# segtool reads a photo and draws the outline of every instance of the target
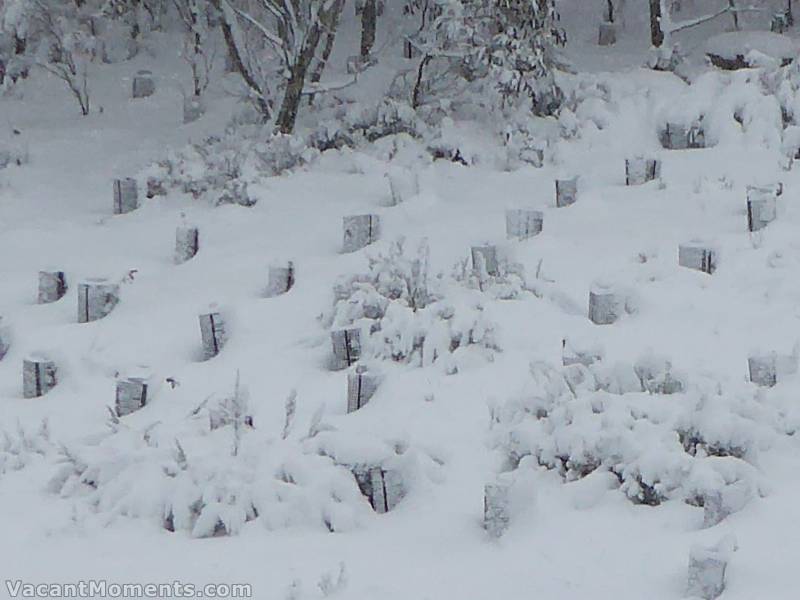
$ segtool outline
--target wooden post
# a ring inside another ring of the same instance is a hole
[[[119,285],[102,278],[92,278],[78,284],[78,323],[85,323],[101,319],[109,314],[119,301]]]
[[[506,229],[508,238],[516,238],[520,240],[524,240],[535,236],[541,233],[543,228],[543,212],[530,209],[510,209],[506,211]]]
[[[365,366],[357,366],[354,372],[348,373],[347,388],[347,413],[355,412],[367,404],[377,390],[380,383],[380,376],[375,374],[368,373]]]
[[[498,538],[502,536],[508,528],[510,523],[510,503],[509,498],[510,486],[504,483],[486,484],[484,490],[484,509],[483,524],[484,528],[491,537]]]
[[[35,354],[23,360],[23,394],[25,398],[33,398],[42,396],[52,389],[57,384],[56,368],[55,363],[43,355]]]
[[[218,312],[212,312],[199,316],[204,359],[208,360],[219,354],[227,341],[225,325],[223,318]]]
[[[611,22],[601,22],[599,26],[598,43],[601,46],[610,46],[615,44],[617,40],[617,33],[616,24]]]
[[[496,247],[492,245],[474,246],[471,249],[471,254],[473,269],[476,273],[481,274],[485,271],[485,273],[491,276],[499,276],[500,273]]]
[[[38,296],[37,300],[39,304],[43,304],[55,302],[62,298],[68,289],[64,272],[60,271],[39,271]]]
[[[118,179],[114,180],[113,195],[113,213],[117,215],[127,213],[137,209],[139,205],[138,202],[138,191],[137,180],[130,178]]]
[[[778,183],[776,186],[766,187],[747,186],[747,210],[748,230],[752,232],[760,230],[776,219],[777,215],[777,196],[782,195],[782,185]]]
[[[183,105],[183,124],[187,124],[198,120],[205,112],[203,104],[199,98],[193,96],[184,98]]]
[[[124,379],[117,380],[116,389],[115,405],[117,416],[122,417],[132,413],[140,409],[146,405],[147,401],[148,384],[146,379],[142,377],[131,377]]]
[[[295,270],[293,262],[289,261],[285,266],[270,266],[268,273],[267,296],[272,297],[287,293],[293,286],[295,282]]]
[[[577,201],[578,187],[578,177],[568,179],[556,180],[555,184],[556,190],[556,206],[560,208],[572,205]]]
[[[610,284],[596,282],[590,291],[589,298],[589,319],[596,324],[601,325],[613,324],[621,315],[624,310],[624,301]]]
[[[678,260],[679,266],[701,271],[710,275],[716,270],[718,259],[716,250],[700,242],[691,242],[679,245]]]
[[[380,216],[373,214],[343,217],[343,252],[346,253],[354,252],[375,242],[380,239]]]
[[[727,565],[727,560],[719,550],[695,547],[690,552],[688,572],[687,596],[702,598],[704,600],[713,600],[721,595],[725,588],[725,577]]]
[[[630,186],[643,184],[656,179],[660,176],[661,164],[658,159],[649,159],[638,157],[625,160],[626,176],[626,185]]]
[[[152,72],[148,70],[139,70],[134,76],[132,86],[132,97],[135,99],[148,97],[154,94],[155,90],[155,83],[153,77]]]
[[[368,499],[374,511],[379,514],[384,514],[390,511],[398,504],[405,494],[404,484],[399,472],[392,470],[385,470],[380,467],[355,468],[354,476],[363,495]]]
[[[361,333],[359,328],[348,328],[332,331],[331,335],[333,358],[333,369],[342,369],[353,365],[360,359],[362,350],[360,336]]]
[[[195,256],[199,249],[199,232],[197,227],[191,226],[179,226],[176,231],[176,243],[174,260],[178,264],[184,263]]]

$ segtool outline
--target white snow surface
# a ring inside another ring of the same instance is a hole
[[[180,83],[187,84],[174,39],[163,37],[148,54],[119,65],[99,65],[92,74],[93,101],[104,110],[81,119],[61,83],[39,73],[21,86],[21,97],[0,98],[3,142],[30,159],[0,171],[0,316],[10,349],[0,363],[0,560],[4,578],[34,582],[106,579],[121,582],[246,582],[258,599],[321,598],[320,579],[345,565],[347,581],[336,598],[670,600],[684,597],[689,551],[735,534],[723,599],[794,598],[800,544],[798,375],[790,373],[769,389],[748,382],[747,358],[772,352],[797,359],[800,250],[797,169],[787,169],[779,100],[762,92],[760,72],[708,73],[687,84],[674,76],[627,65],[634,39],[582,61],[602,69],[571,79],[578,101],[557,125],[573,135],[547,147],[545,166],[505,172],[472,127],[452,123],[451,137],[486,159],[471,167],[420,158],[414,143],[380,142],[362,151],[327,151],[311,166],[249,186],[257,205],[216,207],[175,190],[124,216],[111,216],[112,179],[144,174],[165,153],[222,130],[235,107],[222,85],[210,88],[205,117],[182,126]],[[381,330],[398,334],[391,352],[371,337],[366,364],[383,375],[378,392],[363,409],[346,415],[346,371],[330,371],[330,327],[363,321],[367,301],[388,302],[379,292],[362,287],[353,304],[336,305],[333,290],[342,279],[369,273],[369,257],[386,256],[401,237],[409,254],[427,239],[432,285],[445,312],[417,315],[400,301],[389,301]],[[407,490],[397,508],[382,516],[372,511],[344,465],[378,464],[401,473]],[[88,324],[77,324],[77,283],[91,276],[123,281],[120,303],[107,318]],[[499,479],[514,481],[510,527],[502,539],[490,539],[481,526],[484,485]],[[233,392],[237,373],[248,393],[249,425],[234,458],[232,425],[209,431],[209,409],[218,409]],[[108,428],[116,378],[145,372],[152,383],[148,405]],[[746,186],[784,183],[776,220],[759,233],[747,233]],[[58,385],[43,398],[22,399],[22,359],[44,351],[58,364]],[[380,214],[383,240],[353,254],[341,254],[342,216],[368,213]],[[663,151],[657,135],[667,121],[692,122],[702,116],[709,149]],[[625,295],[625,311],[616,323],[599,327],[587,319],[589,290],[599,280]],[[496,244],[504,269],[496,282],[458,275],[472,245]],[[198,319],[211,305],[225,317],[229,341],[217,357],[203,362]],[[505,239],[505,209],[530,208],[544,212],[544,232],[524,242]],[[701,238],[720,252],[713,276],[677,266],[678,244]],[[386,358],[413,345],[403,336],[413,327],[438,337],[441,361]],[[661,179],[643,186],[625,187],[624,160],[638,154],[662,160]],[[37,271],[65,270],[70,290],[59,302],[36,305]],[[200,252],[184,265],[173,264],[175,228],[186,221],[200,228]],[[296,285],[283,296],[265,298],[267,268],[289,260],[296,266]],[[151,99],[129,100],[130,76],[142,67],[155,72],[159,90]],[[387,173],[416,172],[419,191],[393,207]],[[732,514],[709,528],[695,497],[721,493]],[[578,203],[556,209],[554,179],[580,175]],[[562,368],[563,340],[602,359],[588,367]],[[664,372],[681,381],[684,391],[668,395],[643,391],[643,381],[663,383]],[[690,455],[678,436],[691,431],[707,445]],[[657,506],[638,503],[644,482],[663,496]],[[296,389],[294,424],[284,436],[285,402]],[[447,342],[457,333],[465,342],[448,356]],[[196,520],[188,509],[199,497],[206,509]],[[162,521],[171,509],[176,532],[165,531]],[[65,451],[85,468],[64,467]],[[218,521],[233,535],[212,536]],[[596,459],[603,464],[588,475],[581,470]],[[578,49],[590,34],[577,29]]]

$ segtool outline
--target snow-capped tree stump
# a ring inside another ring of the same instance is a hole
[[[199,316],[203,354],[204,358],[207,360],[217,356],[227,341],[225,324],[223,319],[219,312],[211,312]]]
[[[192,96],[184,98],[183,105],[183,112],[182,114],[183,124],[191,123],[198,120],[205,112],[204,107],[200,99]]]
[[[703,244],[702,242],[691,242],[679,245],[678,260],[679,266],[701,271],[710,275],[713,274],[717,267],[717,253],[715,249]]]
[[[607,22],[603,22],[599,25],[598,44],[601,46],[610,46],[615,44],[617,40],[617,29],[615,23]]]
[[[706,528],[712,527],[718,524],[730,515],[730,511],[725,505],[722,494],[719,492],[705,494],[703,501],[703,527]]]
[[[130,178],[118,179],[114,181],[113,190],[113,213],[117,215],[124,214],[135,210],[139,207],[138,198],[138,189],[137,180]]]
[[[78,323],[85,323],[101,319],[111,312],[119,301],[119,285],[102,278],[86,280],[78,284]]]
[[[380,240],[380,216],[373,214],[343,217],[343,252],[346,253],[354,252]]]
[[[295,280],[295,271],[293,262],[289,261],[285,266],[270,266],[268,273],[267,296],[272,297],[287,293],[293,287]]]
[[[662,147],[675,150],[690,149],[698,149],[706,147],[704,130],[697,124],[688,126],[678,123],[670,123],[668,122],[661,134],[660,138]]]
[[[707,600],[713,600],[721,595],[725,588],[725,576],[728,560],[719,550],[697,547],[693,547],[690,553],[688,572],[687,596],[698,597]]]
[[[33,398],[42,396],[52,389],[57,384],[57,373],[55,363],[43,355],[35,354],[23,360],[23,394],[25,398]]]
[[[510,209],[506,211],[506,229],[508,238],[516,238],[520,240],[524,240],[535,236],[541,233],[543,229],[543,212],[530,209]]]
[[[360,359],[362,350],[361,343],[361,333],[359,328],[346,328],[331,332],[331,337],[333,357],[333,365],[334,369],[342,369],[353,365]]]
[[[510,486],[504,483],[485,484],[484,493],[484,507],[483,524],[484,528],[491,537],[498,538],[502,536],[508,528],[510,523]]]
[[[420,190],[419,178],[417,172],[409,169],[399,168],[394,168],[385,173],[389,183],[392,201],[393,205],[397,205],[419,194]]]
[[[612,285],[602,282],[596,282],[591,288],[589,296],[589,319],[594,323],[600,325],[612,324],[618,320],[624,310],[625,299],[615,290]]]
[[[371,467],[366,469],[360,468],[353,471],[354,475],[362,494],[368,499],[374,511],[379,514],[387,513],[396,507],[405,494],[404,484],[400,473],[394,470],[385,470],[380,467]]]
[[[199,232],[197,227],[191,226],[181,226],[176,229],[176,242],[174,259],[176,264],[180,264],[189,260],[195,256],[199,249]]]
[[[473,270],[479,274],[485,273],[490,276],[499,276],[499,264],[496,247],[492,245],[485,246],[473,246],[471,249],[471,255]]]
[[[568,179],[556,180],[555,184],[556,190],[556,206],[560,208],[572,205],[577,201],[578,187],[578,177]]]
[[[361,408],[366,405],[378,389],[380,382],[380,376],[372,373],[367,372],[366,368],[362,366],[357,366],[354,372],[348,373],[347,388],[347,413],[351,413]]]
[[[637,185],[641,185],[654,180],[660,177],[661,163],[659,159],[648,159],[640,157],[625,160],[626,178],[626,185],[630,186]]]
[[[782,195],[782,185],[778,184],[774,187],[760,187],[748,186],[747,191],[747,210],[748,230],[751,232],[759,231],[777,218],[777,196]]]
[[[132,97],[135,99],[148,97],[154,94],[155,90],[155,83],[152,72],[148,70],[140,70],[134,75],[132,85]]]
[[[38,294],[37,300],[39,304],[43,304],[55,302],[62,298],[68,289],[64,272],[60,271],[39,271]]]
[[[136,377],[131,377],[118,380],[116,386],[115,408],[118,416],[122,417],[132,413],[140,409],[146,405],[147,401],[148,384],[146,378]]]

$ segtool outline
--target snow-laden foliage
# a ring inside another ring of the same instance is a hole
[[[35,461],[40,460],[54,453],[56,449],[51,439],[48,422],[44,419],[36,430],[26,430],[19,423],[15,430],[0,430],[0,480],[7,472],[20,470],[30,465]]]
[[[597,363],[589,367],[576,364],[561,370],[544,363],[531,364],[531,383],[525,394],[492,411],[491,441],[505,456],[510,468],[525,468],[529,461],[557,472],[567,481],[577,480],[595,472],[609,472],[619,480],[620,491],[636,503],[655,505],[672,498],[703,506],[708,498],[719,494],[742,501],[759,494],[760,477],[754,462],[761,448],[769,446],[777,436],[788,433],[783,409],[769,403],[750,389],[726,394],[718,390],[683,390],[684,382],[679,387],[668,363],[648,355],[632,367],[619,364],[608,371]],[[606,370],[605,382],[594,373]]]
[[[234,394],[214,402],[204,402],[184,421],[168,424],[159,422],[142,429],[129,428],[115,418],[110,421],[111,431],[86,444],[62,446],[58,452],[58,467],[47,487],[54,494],[79,501],[89,519],[94,516],[104,522],[121,517],[145,519],[168,530],[200,537],[238,534],[250,521],[270,530],[298,527],[340,532],[360,526],[370,513],[369,500],[362,495],[354,475],[355,469],[373,467],[391,468],[401,473],[407,493],[414,487],[414,481],[427,478],[438,468],[431,458],[397,442],[374,439],[355,442],[325,422],[321,406],[303,431],[295,421],[296,397],[292,394],[286,404],[286,422],[282,431],[265,431],[249,415],[250,400],[245,389],[237,384]],[[3,464],[11,468],[36,449],[25,437],[7,438]]]
[[[404,239],[389,243],[385,251],[369,258],[369,271],[364,274],[343,278],[334,288],[334,308],[324,319],[333,330],[356,326],[361,330],[364,358],[403,362],[419,366],[442,364],[447,372],[457,372],[457,355],[475,349],[488,360],[499,350],[496,327],[491,316],[491,300],[503,297],[515,297],[515,291],[522,291],[521,280],[516,278],[492,277],[479,270],[474,272],[463,263],[459,265],[452,276],[431,275],[429,271],[429,250],[426,242],[422,242],[416,250],[408,250]]]

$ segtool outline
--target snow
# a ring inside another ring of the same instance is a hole
[[[31,582],[107,578],[117,581],[249,582],[258,598],[386,598],[523,598],[669,600],[685,595],[689,557],[721,554],[727,562],[725,600],[795,597],[798,543],[797,336],[800,209],[792,201],[800,180],[784,159],[798,145],[796,128],[783,133],[782,108],[797,102],[788,70],[773,89],[765,72],[705,73],[687,82],[629,64],[639,39],[623,30],[620,45],[582,58],[599,69],[566,78],[570,109],[543,129],[544,166],[526,164],[474,122],[445,121],[438,144],[459,150],[470,166],[431,158],[423,144],[401,135],[365,147],[309,153],[292,172],[267,177],[253,158],[243,170],[254,205],[224,204],[177,190],[143,200],[146,178],[163,172],[153,162],[182,155],[186,178],[204,178],[206,164],[185,145],[221,133],[235,110],[230,78],[211,84],[201,119],[182,125],[182,93],[189,81],[172,34],[153,33],[150,50],[120,65],[92,64],[92,102],[104,109],[82,119],[62,83],[39,72],[0,102],[4,123],[0,143],[26,159],[0,170],[0,339],[10,347],[0,366],[0,556],[7,577]],[[347,371],[330,371],[331,328],[361,327],[367,367],[381,374],[379,389],[365,406],[347,415]],[[98,276],[120,283],[120,303],[100,321],[77,324],[77,283]],[[402,481],[402,498],[393,511],[375,514],[350,470],[375,465]],[[775,221],[758,233],[747,233],[746,186],[784,183]],[[22,399],[22,360],[39,352],[56,361],[59,384],[41,399]],[[382,239],[354,253],[342,254],[342,216],[379,214]],[[149,402],[144,408],[118,420],[108,417],[118,377],[147,377]],[[657,136],[667,122],[693,122],[701,117],[709,149],[664,151]],[[588,318],[589,292],[604,282],[625,298],[625,313],[612,325],[595,325]],[[482,528],[484,487],[508,485],[508,528],[496,540]],[[228,342],[217,357],[203,360],[198,318],[211,304],[224,315]],[[678,245],[702,238],[722,256],[713,276],[678,266]],[[544,231],[525,241],[506,238],[505,209],[541,210]],[[637,187],[625,187],[625,159],[636,154],[662,160],[661,178]],[[125,215],[112,216],[112,180],[137,176],[142,207]],[[781,358],[781,375],[772,389],[748,382],[748,358],[772,353]],[[53,304],[36,305],[37,272],[63,269],[70,289]],[[180,265],[174,261],[176,227],[198,226],[200,252]],[[287,293],[266,296],[269,267],[295,267],[295,284]],[[556,208],[554,180],[579,174],[581,191],[574,205]],[[154,72],[157,92],[149,98],[130,100],[131,76],[144,67]],[[473,269],[470,248],[490,244],[498,249],[498,274]],[[781,58],[788,48],[759,31],[754,49]],[[567,13],[579,51],[591,28]],[[230,139],[226,151],[248,151],[253,142]],[[718,503],[719,522],[697,498]]]

